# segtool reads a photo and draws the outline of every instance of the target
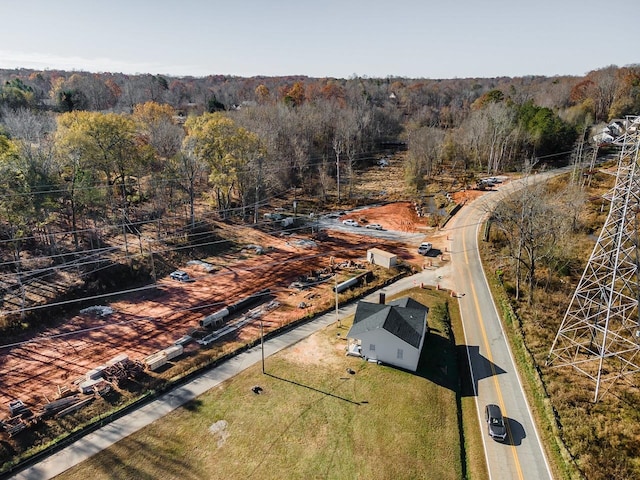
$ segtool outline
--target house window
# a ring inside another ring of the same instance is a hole
[[[403,349],[397,349],[397,359],[403,359]]]
[[[369,350],[371,351],[375,351],[375,344],[370,344]]]

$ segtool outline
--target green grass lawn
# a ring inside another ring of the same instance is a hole
[[[449,340],[450,327],[430,323],[432,332],[425,343],[419,371],[415,374],[345,356],[345,337],[352,319],[345,319],[341,329],[335,324],[265,361],[267,375],[262,374],[259,364],[60,476],[65,479],[172,479],[461,479],[465,474],[463,443],[459,406],[456,348]],[[439,292],[414,289],[410,295],[428,306],[447,301]],[[263,387],[262,393],[254,394],[250,388],[255,385]],[[483,470],[472,462],[470,471]]]

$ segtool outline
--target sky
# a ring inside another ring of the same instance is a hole
[[[179,76],[233,75],[242,77],[296,75],[343,78],[362,76],[373,78],[400,77],[434,79],[572,75],[581,76],[599,68],[640,64],[637,44],[639,23],[635,9],[626,10],[621,3],[587,0],[269,0],[32,0],[23,2],[0,0],[0,68],[58,69],[97,72],[145,73]]]

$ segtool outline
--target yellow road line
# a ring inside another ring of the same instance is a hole
[[[490,363],[492,374],[492,376],[498,397],[498,401],[504,416],[507,414],[498,380],[498,376],[496,371],[487,336],[484,324],[480,314],[480,309],[477,295],[472,281],[471,283],[471,292],[475,305],[477,314],[486,352],[487,359]],[[518,475],[518,478],[522,480],[524,478],[515,446],[512,442],[511,447],[512,454],[515,462]],[[513,439],[508,422],[505,422],[509,438]]]

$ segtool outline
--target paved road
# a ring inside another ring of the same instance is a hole
[[[512,182],[484,195],[459,212],[446,228],[450,246],[454,277],[459,300],[474,386],[477,412],[482,432],[490,478],[495,480],[510,479],[529,479],[534,480],[551,479],[552,475],[523,390],[522,385],[482,268],[477,241],[482,222],[492,206],[502,197],[522,187],[523,182]],[[490,402],[500,406],[506,421],[508,432],[507,442],[502,443],[494,441],[488,436],[484,415],[484,406]],[[563,171],[555,171],[531,177],[529,181],[542,181]]]
[[[160,397],[156,400],[88,435],[66,448],[17,474],[13,478],[21,480],[43,480],[52,478],[133,433],[251,366],[261,361],[261,350],[258,346],[239,355],[200,376],[187,384]],[[294,330],[268,340],[264,345],[266,358],[283,349],[307,337],[316,331],[337,321],[335,311],[324,315]],[[405,278],[381,290],[389,296],[423,283],[432,284],[440,283],[443,287],[452,288],[452,279],[449,273],[451,266],[447,265],[436,270],[426,270],[410,277]],[[354,314],[356,301],[339,309],[340,318]],[[365,300],[377,303],[380,297],[377,292],[366,297]]]

